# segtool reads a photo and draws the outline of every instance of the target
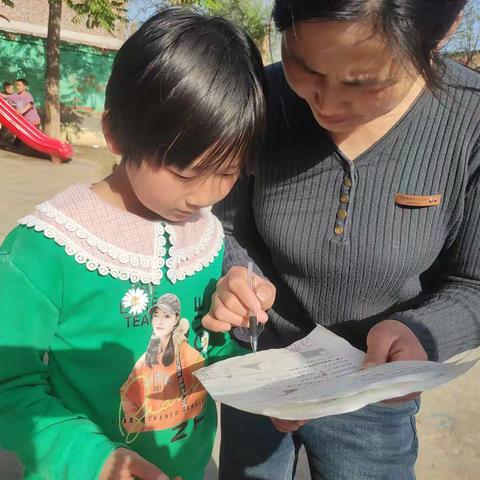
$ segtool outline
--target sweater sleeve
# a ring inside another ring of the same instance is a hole
[[[2,307],[0,322],[0,443],[3,448],[16,452],[29,472],[34,472],[41,478],[69,480],[84,479],[97,479],[105,460],[117,446],[106,437],[96,425],[83,415],[73,413],[64,407],[60,399],[56,397],[49,382],[49,369],[45,355],[54,338],[59,317],[59,309],[44,292],[41,285],[35,285],[29,276],[14,263],[10,254],[0,250],[0,303]],[[38,262],[38,257],[32,254],[32,269]],[[51,282],[46,278],[45,283]]]
[[[253,262],[254,270],[257,274],[268,278],[268,273],[272,270],[268,268],[271,257],[267,248],[257,230],[252,206],[253,188],[255,179],[254,175],[246,175],[239,180],[230,194],[220,203],[215,205],[214,212],[222,223],[225,235],[225,248],[223,264],[223,272],[227,273],[229,269],[235,266],[248,267],[249,260]],[[215,358],[213,362],[233,356],[242,355],[252,352],[247,346],[245,329],[236,327],[228,337],[224,346],[221,350],[216,349]]]
[[[270,256],[268,251],[256,229],[255,219],[253,213],[252,200],[254,181],[254,176],[247,175],[239,180],[232,191],[224,201],[214,206],[214,212],[221,221],[225,232],[225,252],[223,268],[225,274],[232,266],[242,266],[247,267],[249,261],[253,261],[256,273],[266,275],[263,271],[262,266]]]
[[[470,164],[470,173],[465,195],[465,200],[461,225],[451,247],[439,258],[440,270],[440,287],[432,293],[422,296],[416,308],[392,314],[389,318],[401,321],[411,328],[423,345],[430,359],[442,361],[456,354],[480,346],[480,175],[480,148],[477,148]]]

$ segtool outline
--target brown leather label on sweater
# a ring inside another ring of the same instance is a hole
[[[412,195],[402,194],[397,193],[395,197],[395,203],[402,206],[421,207],[427,207],[440,205],[442,196],[439,194],[435,195],[423,196]]]

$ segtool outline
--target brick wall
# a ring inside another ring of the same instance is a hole
[[[48,26],[48,0],[13,0],[16,7],[12,8],[2,5],[0,7],[0,14],[4,15],[10,20],[25,22],[37,25]],[[112,35],[101,29],[90,29],[86,27],[85,22],[81,21],[80,23],[76,24],[72,22],[74,14],[64,3],[62,17],[62,28],[67,30],[99,36],[103,37],[107,36],[119,38],[124,34],[120,28],[117,34]]]

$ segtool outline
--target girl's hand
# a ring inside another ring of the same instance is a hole
[[[248,315],[250,310],[256,313],[258,322],[265,323],[268,319],[268,315],[264,312],[273,306],[275,298],[276,290],[273,284],[264,278],[254,274],[256,288],[253,290],[248,286],[247,277],[247,268],[237,266],[231,268],[226,275],[218,281],[216,291],[213,296],[210,311],[202,320],[203,326],[211,331],[222,332],[228,331],[233,327],[248,327]]]
[[[275,428],[279,431],[283,433],[290,433],[294,432],[298,430],[308,422],[308,420],[301,420],[297,421],[293,420],[284,420],[271,417],[271,420]]]
[[[136,453],[130,450],[123,448],[119,448],[110,455],[105,463],[99,476],[99,480],[132,480],[136,478],[143,480],[169,480],[171,479],[154,465],[146,460]],[[181,480],[179,476],[172,480]]]

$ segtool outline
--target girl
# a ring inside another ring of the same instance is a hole
[[[119,49],[107,88],[103,127],[109,147],[123,159],[113,174],[94,186],[75,185],[39,206],[6,238],[0,251],[0,300],[3,310],[0,322],[0,445],[18,453],[26,467],[26,479],[165,479],[173,476],[200,480],[211,455],[216,427],[215,404],[198,385],[193,385],[191,373],[196,367],[239,351],[226,335],[212,335],[208,341],[200,319],[208,311],[211,295],[221,271],[223,252],[223,232],[220,224],[207,207],[221,200],[232,188],[247,158],[253,156],[261,137],[264,116],[263,71],[258,50],[244,32],[222,19],[210,18],[187,8],[168,8],[151,18]],[[147,356],[143,355],[151,337],[152,326],[160,344],[151,343]],[[168,413],[168,418],[154,419],[159,411]],[[179,318],[180,306],[189,326]],[[143,375],[137,371],[144,357]],[[134,370],[135,386],[129,389]]]
[[[400,360],[442,360],[480,344],[480,90],[480,75],[441,57],[440,50],[458,24],[466,0],[276,0],[273,17],[282,35],[282,63],[269,67],[269,120],[265,154],[254,167],[255,177],[245,179],[219,211],[227,231],[226,267],[233,267],[219,283],[206,326],[219,331],[247,323],[246,311],[273,306],[259,344],[264,348],[289,344],[310,331],[316,323],[327,326],[367,351],[366,366]],[[307,451],[312,478],[330,480],[413,479],[418,444],[414,425],[419,403],[415,396],[394,400],[397,405],[375,404],[353,413],[303,423],[271,420],[225,408],[222,413],[221,479],[292,478],[297,451],[303,443]],[[248,287],[245,268],[252,257],[267,279],[257,278],[257,299]]]

